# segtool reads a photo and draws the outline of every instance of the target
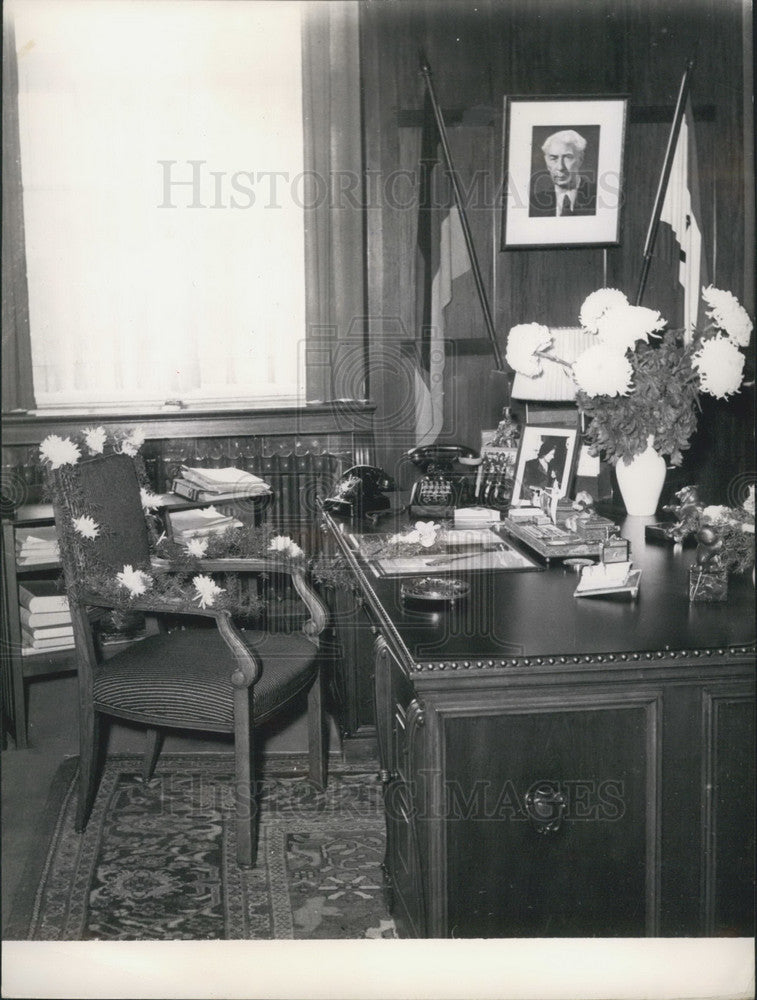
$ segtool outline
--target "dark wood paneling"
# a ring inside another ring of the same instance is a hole
[[[714,936],[754,935],[755,895],[755,833],[753,821],[755,814],[755,769],[754,702],[747,693],[721,693],[707,692],[703,700],[703,741],[707,749],[703,771],[702,852],[703,911],[702,922],[705,932]]]
[[[380,177],[418,168],[411,154],[425,95],[417,51],[425,49],[441,108],[456,109],[448,130],[454,159],[464,189],[478,172],[487,176],[490,204],[470,211],[470,224],[502,347],[511,326],[525,320],[572,326],[584,297],[605,281],[636,298],[645,238],[668,136],[665,114],[671,116],[686,61],[697,52],[690,93],[694,106],[708,108],[696,125],[707,259],[715,284],[741,297],[753,284],[745,279],[755,261],[744,259],[744,139],[742,61],[742,5],[736,0],[600,0],[578,5],[562,0],[413,0],[389,2],[361,4],[363,74],[367,167]],[[498,251],[503,100],[504,96],[627,94],[632,110],[625,153],[625,183],[621,245],[607,250]],[[412,204],[399,208],[383,199],[369,212],[367,240],[372,351],[395,335],[388,318],[396,317],[405,335],[415,336],[414,221]],[[739,425],[726,467],[708,437],[691,454],[692,474],[722,488],[730,476],[753,469],[753,398],[736,414],[732,404],[717,406],[711,420],[719,440]],[[492,424],[481,395],[491,363],[485,356],[458,357],[448,389],[444,431],[476,446],[482,420]],[[377,368],[372,384],[379,425],[393,428],[378,441],[381,462],[391,467],[412,437],[412,419],[406,408],[406,386]],[[464,286],[449,313],[450,329],[455,338],[485,338],[486,331],[472,283]],[[671,265],[655,258],[644,303],[659,308],[674,326],[682,321],[678,294],[666,275]],[[718,248],[712,274],[715,236]]]
[[[645,706],[598,699],[590,708],[565,698],[561,710],[519,706],[519,712],[488,716],[446,720],[447,856],[449,860],[448,925],[453,936],[491,937],[538,936],[640,936],[655,932],[656,898],[655,886],[656,760],[654,736],[658,711],[654,698]],[[561,827],[554,833],[539,833],[529,820],[525,800],[528,790],[545,781],[565,796],[566,808]]]

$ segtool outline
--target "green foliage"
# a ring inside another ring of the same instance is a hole
[[[680,465],[697,425],[699,388],[697,375],[691,364],[691,349],[685,346],[680,331],[667,331],[657,344],[640,343],[630,357],[633,373],[633,388],[629,395],[620,397],[597,396],[592,397],[580,390],[577,394],[578,407],[589,419],[586,437],[591,455],[600,455],[614,464],[621,459],[629,460],[646,449],[649,437],[653,436],[655,450],[668,457],[671,465]]]

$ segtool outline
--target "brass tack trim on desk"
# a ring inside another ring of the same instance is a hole
[[[757,646],[751,644],[737,646],[687,650],[664,650],[626,653],[592,654],[552,657],[515,657],[501,660],[455,661],[440,661],[414,662],[411,669],[417,673],[451,670],[479,670],[517,668],[528,668],[534,666],[549,666],[575,664],[597,664],[638,662],[671,661],[689,658],[701,658],[722,657],[730,655],[755,655]]]

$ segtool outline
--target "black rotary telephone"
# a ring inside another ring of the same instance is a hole
[[[357,517],[379,513],[388,510],[390,506],[390,500],[384,493],[396,491],[395,481],[382,469],[372,466],[360,465],[346,470],[340,478],[332,495],[323,501],[323,508],[340,516]]]
[[[473,467],[480,465],[481,459],[473,449],[464,446],[435,444],[416,448],[408,452],[408,456],[413,463],[423,470],[424,476],[413,485],[409,508],[411,516],[450,516],[455,508],[471,502],[474,492],[470,473],[462,469],[455,470],[455,465]]]

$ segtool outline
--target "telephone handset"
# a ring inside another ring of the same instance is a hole
[[[395,482],[385,471],[377,467],[361,465],[346,470],[340,478],[331,496],[323,501],[324,509],[343,516],[358,517],[387,510],[390,506],[390,499],[383,494],[397,490]]]
[[[413,485],[409,509],[412,516],[450,516],[454,508],[470,503],[473,493],[470,475],[463,470],[455,471],[455,466],[478,466],[482,460],[472,448],[451,444],[434,444],[413,449],[407,453],[413,463],[423,470],[424,476]]]

